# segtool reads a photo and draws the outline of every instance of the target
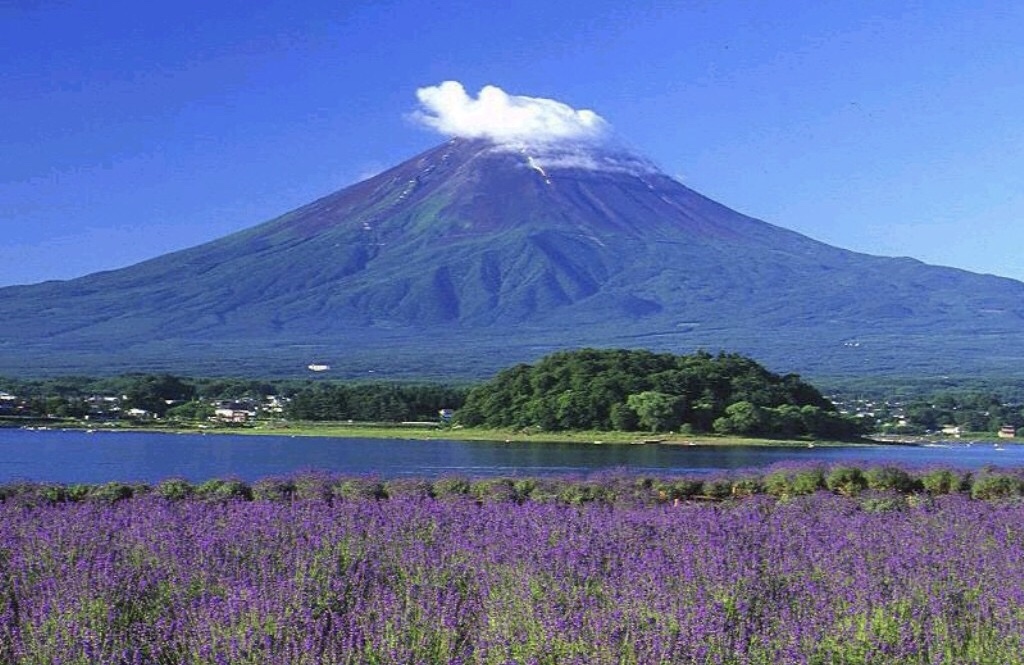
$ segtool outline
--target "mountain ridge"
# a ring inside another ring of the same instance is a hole
[[[245,371],[262,366],[271,374],[297,373],[313,355],[360,372],[400,377],[437,363],[453,376],[475,376],[561,347],[648,344],[659,350],[686,352],[701,348],[744,352],[783,370],[847,373],[909,369],[987,371],[1020,360],[1024,327],[1024,283],[900,258],[878,257],[840,249],[730,209],[678,183],[640,159],[618,152],[499,147],[481,140],[454,139],[368,179],[249,229],[131,266],[66,281],[0,289],[0,315],[19,324],[0,339],[0,373],[91,371],[102,368]]]

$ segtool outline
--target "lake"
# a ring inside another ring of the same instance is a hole
[[[234,477],[249,481],[265,477],[315,469],[344,474],[375,475],[380,477],[464,475],[473,476],[577,474],[624,467],[642,473],[676,474],[768,466],[777,462],[850,460],[865,463],[894,462],[912,466],[943,465],[977,469],[985,465],[1024,466],[1024,446],[953,443],[925,447],[899,446],[855,446],[800,448],[753,446],[723,447],[643,445],[601,445],[554,443],[515,443],[385,439],[122,432],[0,429],[0,482],[26,480],[68,483],[98,483],[112,481],[156,482],[174,476],[196,481],[217,477]]]

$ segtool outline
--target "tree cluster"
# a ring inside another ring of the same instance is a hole
[[[271,394],[287,398],[286,418],[318,421],[341,420],[396,422],[411,420],[438,420],[439,409],[456,409],[462,405],[467,389],[435,384],[342,383],[319,380],[282,380],[271,382],[238,378],[196,379],[165,375],[134,374],[103,378],[73,377],[20,381],[0,379],[0,388],[25,398],[18,415],[36,417],[55,416],[80,418],[90,413],[89,397],[95,395],[117,395],[121,409],[139,408],[160,417],[202,420],[214,414],[213,402],[221,400],[258,401]]]
[[[1016,428],[1024,427],[1024,407],[1020,404],[1009,404],[996,394],[984,392],[974,393],[941,393],[927,399],[917,399],[906,406],[906,418],[910,431],[933,431],[948,426],[959,426],[966,430],[976,432],[997,432],[1003,425],[1011,425]]]
[[[381,422],[421,421],[437,421],[440,409],[455,409],[462,405],[467,390],[442,385],[378,384],[343,384],[323,383],[301,390],[294,395],[286,410],[286,416],[293,419],[317,421],[334,420],[347,420]]]
[[[533,365],[522,364],[503,371],[491,381],[472,390],[456,416],[462,425],[502,428],[537,428],[547,431],[574,430],[673,431],[683,428],[696,432],[713,432],[751,436],[810,436],[833,439],[850,438],[859,434],[857,423],[838,414],[818,390],[795,375],[776,375],[750,359],[734,353],[713,355],[703,352],[685,357],[639,350],[584,350],[554,353]]]

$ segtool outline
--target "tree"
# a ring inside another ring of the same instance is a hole
[[[645,391],[640,393],[629,395],[627,399],[627,406],[636,413],[639,425],[653,432],[673,430],[678,427],[681,421],[682,401],[679,397],[656,391]]]
[[[160,376],[149,376],[135,377],[132,383],[125,391],[127,407],[143,409],[158,416],[163,416],[173,402],[189,401],[195,394],[195,386],[184,382],[181,378],[169,375]]]
[[[611,409],[610,417],[612,428],[618,431],[625,431],[629,432],[638,430],[639,424],[639,420],[636,412],[625,403],[620,402],[613,405]]]
[[[765,423],[765,414],[761,408],[745,400],[741,400],[730,405],[725,409],[725,415],[714,422],[715,431],[724,434],[755,435],[762,433]]]

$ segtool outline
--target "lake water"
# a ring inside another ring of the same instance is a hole
[[[896,446],[859,446],[796,448],[752,446],[716,447],[688,446],[473,442],[438,440],[381,439],[114,432],[0,429],[0,482],[26,480],[68,483],[122,481],[156,482],[174,476],[196,481],[217,477],[233,477],[248,480],[315,469],[344,474],[369,474],[381,477],[464,475],[471,476],[580,474],[623,467],[637,472],[671,474],[760,467],[786,461],[827,461],[894,462],[914,466],[941,464],[974,469],[987,465],[1024,467],[1024,446],[1011,444],[955,443],[924,447]]]

